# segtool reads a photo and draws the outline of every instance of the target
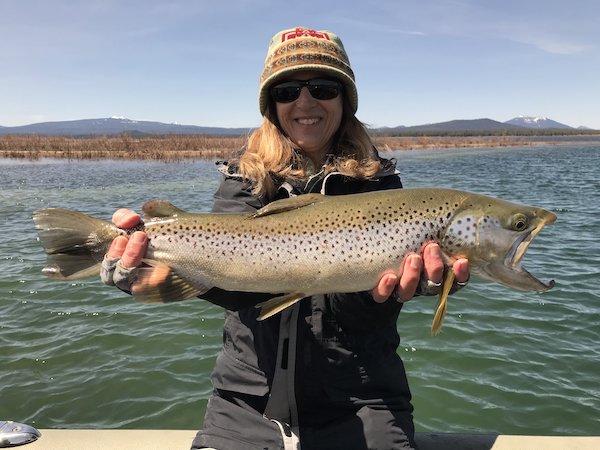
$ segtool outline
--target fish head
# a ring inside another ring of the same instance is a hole
[[[522,260],[530,244],[546,225],[554,223],[557,218],[555,214],[541,208],[522,205],[486,196],[474,195],[466,199],[450,220],[445,232],[442,248],[455,259],[459,257],[469,258],[469,266],[472,273],[482,278],[491,280],[515,289],[542,292],[554,287],[554,281],[544,283],[526,270],[522,264]]]

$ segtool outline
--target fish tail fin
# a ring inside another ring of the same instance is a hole
[[[443,323],[447,310],[447,303],[448,296],[453,285],[455,277],[452,269],[451,268],[445,271],[442,289],[436,309],[433,320],[431,328],[431,333],[433,336],[438,335],[441,330]]]
[[[261,310],[257,320],[261,321],[266,319],[276,314],[293,305],[299,301],[307,295],[300,293],[292,293],[273,298],[258,304],[254,307],[262,309]]]
[[[39,239],[47,255],[47,260],[42,272],[50,278],[62,280],[75,280],[97,275],[100,271],[100,264],[112,241],[119,233],[118,229],[108,221],[92,217],[75,211],[58,208],[46,208],[34,212],[33,220],[38,230]]]

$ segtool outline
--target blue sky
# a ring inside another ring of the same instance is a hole
[[[503,122],[519,115],[545,116],[574,127],[583,126],[600,129],[600,3],[596,0],[379,0],[365,1],[331,0],[288,2],[265,0],[130,0],[0,0],[0,126],[17,126],[36,122],[119,116],[135,119],[207,126],[252,127],[261,123],[257,103],[258,79],[270,37],[281,29],[299,26],[333,31],[342,38],[357,77],[359,96],[358,118],[371,126],[415,125],[457,119],[489,118]]]

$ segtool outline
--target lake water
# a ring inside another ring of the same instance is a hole
[[[172,305],[143,305],[93,279],[69,283],[49,281],[40,272],[45,260],[30,216],[35,209],[52,206],[69,208],[107,218],[119,207],[138,209],[149,198],[163,198],[192,211],[208,211],[219,179],[212,160],[177,163],[93,161],[83,162],[1,160],[0,165],[0,420],[15,420],[43,428],[156,428],[199,429],[211,388],[209,376],[221,343],[222,309],[197,299]],[[417,431],[529,434],[598,434],[600,430],[600,186],[600,144],[582,144],[519,148],[394,152],[406,187],[426,186],[449,187],[480,192],[549,209],[558,215],[558,221],[538,236],[524,259],[529,270],[543,280],[556,279],[556,288],[544,294],[522,293],[488,282],[472,281],[468,288],[451,297],[443,332],[435,338],[428,334],[436,299],[423,297],[407,304],[398,321],[402,342],[399,350],[405,361],[414,398]]]

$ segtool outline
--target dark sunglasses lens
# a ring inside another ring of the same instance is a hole
[[[315,82],[308,85],[308,88],[313,98],[320,100],[328,100],[336,98],[339,94],[341,86],[336,82],[324,80],[324,81]]]
[[[307,81],[291,81],[282,83],[271,88],[271,96],[273,100],[279,103],[288,103],[296,100],[300,95],[301,89],[306,86],[314,99],[321,100],[329,100],[337,97],[341,90],[341,84],[333,80],[319,79],[315,79]]]
[[[276,86],[271,89],[271,95],[274,101],[281,103],[286,103],[291,102],[295,100],[300,96],[301,86],[294,84],[290,85],[290,83],[284,83],[281,85]]]

